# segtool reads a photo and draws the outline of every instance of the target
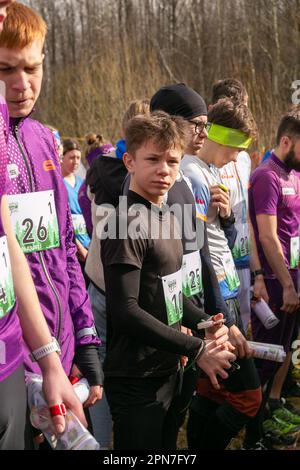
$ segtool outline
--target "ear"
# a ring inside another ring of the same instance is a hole
[[[134,173],[135,159],[133,155],[127,152],[125,152],[123,156],[123,160],[124,164],[126,167],[129,173],[133,174]]]
[[[280,146],[286,150],[289,150],[290,146],[292,143],[291,139],[289,139],[291,138],[285,135],[284,134],[281,138],[280,142]]]

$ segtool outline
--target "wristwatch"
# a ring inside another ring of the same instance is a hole
[[[61,351],[60,346],[56,338],[52,336],[52,342],[42,346],[39,348],[31,352],[30,356],[32,361],[35,362],[41,359],[54,352],[57,352],[60,356]]]
[[[261,268],[261,269],[256,270],[252,272],[253,277],[255,277],[259,275],[264,275],[264,269]]]

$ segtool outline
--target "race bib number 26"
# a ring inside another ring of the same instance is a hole
[[[53,190],[32,193],[28,193],[8,196],[9,207],[14,230],[19,243],[24,253],[28,253],[46,250],[52,248],[60,247],[59,230]]]

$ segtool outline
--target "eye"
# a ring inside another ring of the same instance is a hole
[[[37,73],[38,67],[33,67],[31,68],[27,68],[25,69],[26,73],[31,74],[35,73],[36,71]]]
[[[14,70],[13,67],[2,67],[4,68],[0,68],[0,72],[4,72],[8,73],[13,71]]]

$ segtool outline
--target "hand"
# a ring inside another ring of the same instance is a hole
[[[79,261],[84,262],[85,262],[88,254],[88,250],[83,247],[79,247],[81,248],[78,248],[77,254]]]
[[[43,372],[43,390],[44,396],[49,407],[59,404],[64,403],[67,409],[71,410],[78,418],[86,428],[87,424],[83,410],[82,405],[74,391],[72,386],[62,367],[59,357],[55,358],[53,353],[39,362]],[[65,428],[65,417],[60,415],[52,418],[55,429],[58,434],[63,433]],[[51,362],[52,360],[51,366],[45,365],[52,355]]]
[[[234,361],[236,357],[233,353],[223,348],[223,345],[216,346],[216,341],[205,340],[206,347],[203,353],[197,361],[197,366],[201,368],[208,376],[214,388],[218,390],[220,387],[217,376],[218,375],[223,379],[228,378],[228,373],[223,369],[230,369],[231,367],[230,361]]]
[[[264,279],[262,275],[257,275],[259,276],[255,276],[254,282],[253,291],[254,302],[260,301],[261,299],[265,300],[266,303],[269,303],[269,298],[265,284]]]
[[[87,408],[95,404],[97,401],[102,399],[103,389],[104,388],[100,385],[90,386],[90,394],[88,398],[84,404],[84,408]]]
[[[219,209],[219,215],[223,218],[227,218],[230,216],[231,212],[229,194],[222,190],[219,186],[215,185],[210,187],[211,201],[211,206]]]
[[[208,339],[212,340],[216,340],[217,345],[221,344],[226,341],[228,340],[228,328],[222,323],[223,317],[223,313],[219,313],[210,318],[210,320],[216,321],[216,325],[206,329],[205,332],[205,338]]]
[[[247,358],[252,357],[253,353],[253,351],[250,347],[246,339],[239,329],[236,325],[232,325],[229,329],[229,340],[231,344],[235,347],[235,354],[236,354],[241,358]]]
[[[283,289],[283,304],[281,308],[284,312],[289,313],[294,313],[299,307],[299,299],[293,284]]]
[[[91,386],[90,389],[90,393],[88,398],[84,403],[82,407],[87,408],[95,404],[97,401],[102,399],[103,389],[104,388],[100,385],[95,385],[97,386]],[[75,363],[72,365],[71,375],[80,378],[83,376]]]

